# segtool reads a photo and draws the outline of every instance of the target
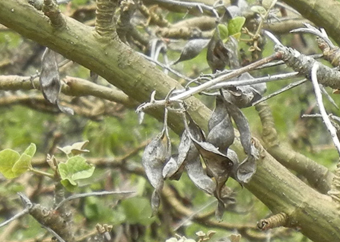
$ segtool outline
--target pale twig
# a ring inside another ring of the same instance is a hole
[[[95,196],[112,195],[129,195],[136,192],[132,191],[100,191],[98,192],[92,192],[79,194],[75,194],[68,197],[59,203],[55,208],[55,210],[56,210],[61,207],[64,203],[74,199],[82,198],[91,196]]]
[[[191,9],[192,8],[197,8],[199,9],[201,13],[203,13],[203,9],[205,9],[212,12],[218,19],[219,17],[219,15],[215,9],[219,5],[215,6],[210,6],[203,3],[197,2],[190,2],[171,0],[156,0],[155,3],[160,2],[165,3],[172,4],[183,7]]]
[[[29,213],[29,209],[27,206],[26,208],[15,215],[9,219],[5,221],[0,224],[0,228],[19,218]]]
[[[316,61],[312,67],[311,74],[311,80],[313,84],[314,89],[316,98],[320,111],[320,113],[327,128],[331,135],[334,144],[340,156],[340,143],[336,133],[337,133],[336,129],[331,122],[323,104],[321,91],[319,85],[317,78],[317,73],[319,65]]]
[[[0,228],[17,219],[29,213],[29,211],[32,207],[32,203],[31,202],[26,196],[21,193],[18,193],[19,196],[23,203],[25,207],[24,210],[23,210],[15,215],[11,218],[7,220],[0,224]]]
[[[320,30],[311,25],[306,23],[306,25],[305,23],[306,28],[300,28],[290,31],[292,33],[302,32],[303,33],[310,33],[315,35],[321,38],[329,45],[331,49],[335,48],[335,46],[329,38],[327,34],[324,29],[321,28]]]
[[[190,78],[185,76],[182,74],[176,71],[167,65],[165,65],[156,60],[155,60],[152,58],[143,54],[144,53],[137,53],[141,55],[146,59],[156,64],[162,68],[167,70],[179,77],[185,79],[183,80],[192,81],[194,80]]]
[[[182,220],[173,230],[174,231],[176,231],[188,222],[192,220],[193,220],[193,218],[205,209],[212,205],[216,203],[217,201],[218,200],[214,199],[213,200],[203,206],[197,210],[191,213],[191,215],[183,219]]]
[[[325,88],[325,87],[320,84],[321,85],[319,85],[322,92],[324,94],[331,104],[333,104],[338,110],[339,108],[338,106],[333,99],[328,93]]]
[[[57,234],[54,230],[49,227],[45,226],[44,224],[40,224],[40,225],[53,235],[58,241],[59,242],[67,242]]]
[[[263,77],[250,79],[248,80],[236,80],[224,82],[219,83],[209,88],[206,89],[208,90],[217,89],[235,86],[239,86],[252,85],[260,83],[270,82],[285,79],[290,78],[297,77],[299,73],[297,72],[293,72],[291,73],[280,74],[276,75]]]
[[[275,54],[257,61],[246,66],[233,71],[225,75],[223,75],[209,81],[198,86],[182,92],[169,98],[169,100],[153,100],[152,102],[144,103],[137,108],[136,112],[138,113],[142,112],[146,109],[153,107],[159,106],[163,106],[167,103],[175,102],[179,102],[203,91],[217,84],[218,83],[237,77],[243,73],[248,72],[256,68],[257,67],[274,60],[278,57],[276,53]]]
[[[306,80],[308,79],[304,79],[293,83],[291,83],[285,87],[275,92],[274,92],[267,96],[262,98],[261,99],[257,101],[252,104],[254,106],[273,97],[286,91],[296,87],[297,86],[298,86],[308,81]]]
[[[264,30],[264,34],[268,36],[266,37],[268,37],[277,45],[282,45],[282,43],[270,32],[266,30]]]

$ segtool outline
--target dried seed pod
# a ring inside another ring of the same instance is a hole
[[[231,119],[227,111],[227,108],[221,96],[216,96],[216,106],[212,115],[209,121],[208,126],[210,130],[207,136],[207,142],[212,144],[219,148],[220,151],[226,151],[229,147],[234,141],[234,129],[232,124]]]
[[[245,152],[248,156],[246,160],[239,165],[236,174],[236,178],[239,182],[243,183],[247,183],[255,172],[256,170],[256,165],[255,158],[257,157],[257,153],[251,142],[251,135],[249,126],[248,122],[246,118],[240,109],[234,104],[228,101],[226,101],[228,109],[229,114],[231,115],[234,120],[237,127],[240,133],[240,140]]]
[[[61,86],[58,66],[55,54],[56,53],[48,48],[47,47],[43,54],[42,59],[42,67],[40,77],[39,79],[42,92],[46,100],[51,103],[56,105],[59,109],[61,111],[68,114],[73,115],[74,113],[73,109],[66,107],[61,106],[59,103],[59,95],[61,90]]]
[[[248,107],[252,105],[252,103],[253,103],[261,99],[266,90],[266,84],[264,83],[259,83],[261,84],[256,84],[244,86],[231,87],[226,89],[223,89],[223,97],[230,102],[234,103],[237,107],[242,108]],[[244,73],[238,77],[231,80],[236,81],[248,80],[255,79],[248,73]]]
[[[215,190],[214,195],[220,202],[224,204],[222,196],[222,190],[225,183],[228,179],[235,165],[232,160],[229,159],[227,155],[220,152],[218,148],[211,144],[206,142],[200,142],[196,140],[191,137],[194,143],[200,154],[203,158],[207,168],[208,172],[215,178],[216,186]],[[219,206],[222,207],[221,203]]]
[[[142,164],[145,170],[147,176],[152,186],[158,191],[162,189],[164,181],[163,178],[162,173],[165,162],[169,160],[171,155],[171,145],[170,140],[167,134],[166,127],[162,132],[155,137],[146,147],[143,154],[142,160]]]
[[[195,159],[197,155],[198,157],[198,152],[191,140],[189,135],[188,132],[189,132],[198,140],[203,140],[204,138],[202,130],[199,128],[189,116],[190,123],[187,125],[187,129],[183,132],[180,143],[178,149],[178,155],[175,159],[171,160],[171,158],[169,161],[165,166],[163,170],[163,177],[166,178],[175,179],[179,179],[184,169],[184,163],[188,160]]]
[[[228,52],[230,51],[226,48],[221,39],[217,39],[213,37],[210,41],[208,45],[207,56],[207,61],[214,74],[217,70],[221,71],[224,70],[229,61]]]
[[[61,86],[59,74],[58,65],[56,59],[55,52],[51,50],[47,47],[43,54],[42,59],[42,67],[40,77],[40,83],[42,90],[42,92],[46,100],[53,104],[57,104],[58,100],[58,97],[61,90]]]
[[[177,60],[172,64],[174,65],[182,61],[193,59],[195,57],[208,45],[209,41],[208,39],[192,39],[194,40],[189,40],[184,47],[178,60]]]
[[[213,194],[216,189],[216,185],[214,181],[209,177],[207,175],[205,171],[202,166],[198,153],[196,157],[186,161],[185,166],[185,170],[186,170],[189,177],[194,184],[200,189],[211,195],[213,195]]]
[[[157,212],[160,205],[160,197],[159,193],[157,189],[155,189],[152,194],[151,199],[152,216],[156,215]]]
[[[171,157],[165,165],[162,171],[163,179],[170,178],[178,171],[180,167],[177,162],[175,158],[173,157]]]

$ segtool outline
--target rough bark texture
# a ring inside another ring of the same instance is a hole
[[[158,98],[164,98],[173,87],[181,88],[179,84],[121,42],[116,38],[109,40],[101,38],[94,30],[72,19],[65,17],[66,26],[58,29],[53,28],[46,16],[22,0],[0,0],[0,23],[16,31],[22,35],[50,48],[70,59],[92,70],[106,79],[111,83],[139,102],[148,101],[152,91],[156,90]],[[340,213],[328,195],[323,195],[309,187],[280,164],[265,151],[260,144],[256,143],[260,151],[261,158],[258,162],[257,172],[246,187],[275,213],[285,212],[289,218],[289,226],[296,228],[312,240],[323,242],[340,241]],[[187,105],[194,120],[202,127],[206,127],[211,111],[193,96],[187,100]],[[176,132],[181,132],[181,122],[173,115],[170,123]],[[162,115],[162,110],[150,110],[151,115],[158,117]],[[334,1],[320,1],[320,8],[328,6],[325,2],[336,2]],[[311,14],[311,10],[306,12],[306,17]],[[293,5],[293,1],[286,1]],[[295,1],[299,3],[308,1]],[[307,4],[301,6],[307,8]],[[300,5],[295,7],[299,9]]]
[[[328,0],[324,1],[312,0],[314,1],[306,0],[282,0],[301,13],[306,19],[310,20],[317,26],[325,29],[330,36],[339,44],[340,42],[340,21],[339,23],[340,2],[335,0]]]

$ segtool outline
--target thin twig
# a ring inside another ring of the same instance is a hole
[[[218,18],[219,18],[219,15],[215,9],[215,8],[219,6],[210,6],[203,3],[197,2],[190,2],[171,0],[156,0],[155,3],[160,2],[164,3],[173,4],[179,6],[181,6],[187,8],[197,8],[199,9],[201,13],[203,13],[203,9],[205,9],[211,12]]]
[[[254,69],[259,66],[272,61],[278,58],[277,53],[275,53],[275,54],[257,61],[253,63],[222,76],[220,76],[208,82],[202,84],[196,87],[191,88],[191,89],[178,94],[174,96],[169,98],[169,100],[153,100],[152,102],[144,103],[137,108],[136,112],[140,113],[146,109],[153,107],[159,106],[163,106],[167,103],[176,102],[178,102],[190,97],[191,96],[199,93],[217,84],[218,83],[234,78],[242,74],[243,73],[248,72]]]
[[[236,80],[224,82],[219,83],[211,87],[206,89],[207,90],[217,89],[229,87],[234,86],[241,86],[252,85],[262,83],[275,81],[285,79],[294,77],[298,76],[299,73],[297,72],[294,72],[290,73],[280,74],[276,75],[263,77],[250,79],[248,80]]]
[[[152,58],[143,54],[144,53],[137,53],[141,55],[146,59],[156,64],[162,68],[167,70],[179,77],[185,79],[183,80],[192,81],[194,80],[190,78],[185,76],[182,74],[176,71],[167,65],[165,65],[156,60],[155,60]]]
[[[331,48],[335,48],[335,46],[329,38],[327,34],[324,29],[321,28],[320,30],[311,25],[306,23],[306,25],[305,23],[306,28],[300,28],[290,31],[292,33],[296,33],[300,32],[305,33],[310,33],[315,35],[323,39]]]
[[[296,87],[308,81],[306,80],[308,79],[304,79],[293,83],[291,83],[285,87],[275,92],[274,92],[267,96],[262,98],[259,100],[253,103],[252,106],[254,106],[273,97],[282,93],[286,91]]]
[[[42,227],[46,229],[46,230],[52,234],[53,234],[53,235],[58,241],[59,242],[66,242],[63,238],[58,235],[54,230],[49,227],[45,226],[46,225],[41,224]]]
[[[74,199],[86,197],[91,196],[95,196],[112,195],[129,195],[133,193],[135,193],[135,191],[101,191],[97,192],[92,192],[79,194],[75,194],[68,197],[59,203],[55,208],[55,210],[56,210],[61,207],[64,203]]]
[[[327,113],[323,104],[321,91],[319,85],[317,78],[317,73],[319,65],[316,61],[312,67],[311,74],[311,81],[312,81],[316,97],[317,102],[320,110],[321,115],[326,126],[331,135],[334,144],[337,150],[339,155],[340,155],[340,144],[339,140],[337,136],[335,127],[332,124]]]
[[[26,208],[15,215],[11,218],[7,220],[0,224],[0,228],[19,218],[29,213],[29,207],[26,207]]]

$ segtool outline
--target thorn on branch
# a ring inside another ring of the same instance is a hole
[[[257,222],[257,228],[264,231],[272,228],[282,227],[280,226],[286,226],[288,221],[288,217],[287,214],[286,214],[282,212],[282,213],[277,214],[270,217],[266,219],[263,219]]]
[[[118,1],[116,0],[113,1],[109,0],[96,0],[97,7],[96,12],[96,16],[95,29],[98,34],[103,37],[108,37],[108,38],[112,37],[115,32],[114,18],[114,14],[117,6],[118,6]]]
[[[50,19],[52,26],[54,26],[56,28],[61,28],[65,26],[66,24],[65,20],[62,15],[59,9],[57,2],[52,0],[44,0],[44,3],[42,7],[42,10],[46,16]]]

